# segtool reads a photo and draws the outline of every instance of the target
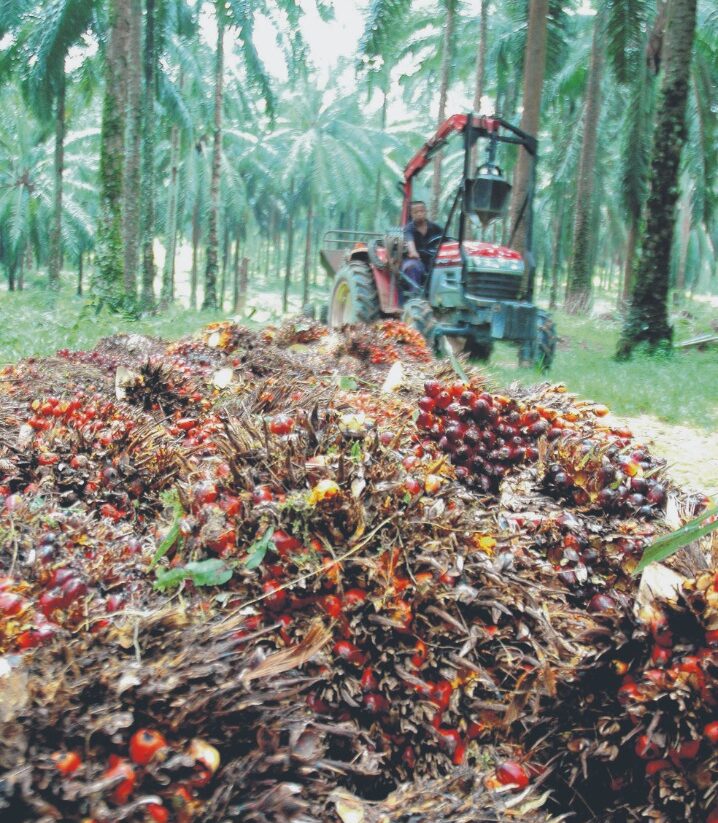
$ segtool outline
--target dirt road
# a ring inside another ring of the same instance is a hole
[[[684,487],[699,490],[711,496],[718,495],[718,434],[690,427],[669,424],[649,415],[643,415],[632,418],[615,418],[629,427],[637,439],[649,446],[652,452],[669,461],[669,473],[674,480]]]

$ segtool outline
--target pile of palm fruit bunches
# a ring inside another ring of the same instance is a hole
[[[608,410],[547,383],[500,392],[473,366],[459,380],[448,362],[435,360],[415,332],[395,321],[331,332],[318,324],[295,320],[256,332],[225,321],[174,343],[128,334],[102,340],[95,349],[21,361],[0,371],[0,818],[4,821],[335,821],[504,821],[595,820],[718,821],[718,576],[709,545],[676,555],[658,568],[671,586],[646,587],[633,573],[646,544],[707,508],[707,498],[675,488],[652,453],[606,416]]]

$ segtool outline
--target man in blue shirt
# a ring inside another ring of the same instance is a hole
[[[431,264],[435,244],[441,236],[443,230],[436,224],[429,221],[427,217],[427,211],[425,201],[412,201],[410,205],[410,222],[404,227],[404,238],[407,245],[407,256],[402,265],[402,272],[414,285],[414,289],[405,280],[405,287],[409,290],[421,291],[427,271]]]

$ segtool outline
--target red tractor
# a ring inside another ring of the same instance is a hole
[[[418,328],[437,353],[449,343],[485,360],[490,356],[494,339],[518,343],[520,361],[548,368],[554,356],[556,337],[551,317],[532,302],[535,265],[531,254],[532,208],[537,140],[502,119],[461,113],[448,118],[404,168],[403,186],[402,226],[408,222],[414,177],[421,171],[452,134],[462,134],[464,158],[462,178],[440,235],[431,239],[431,261],[421,288],[402,274],[402,261],[406,252],[402,230],[380,233],[334,230],[325,234],[321,256],[322,265],[333,280],[327,315],[331,328],[359,322],[370,323],[382,317],[399,317]],[[511,188],[495,160],[500,143],[515,145],[529,156],[531,172],[528,193],[519,213],[526,224],[526,252],[522,254],[506,246],[465,239],[469,215],[476,215],[484,227],[505,213]],[[478,140],[487,142],[486,160],[472,173],[472,157]]]

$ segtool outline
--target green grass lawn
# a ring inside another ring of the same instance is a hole
[[[616,363],[612,358],[620,328],[619,319],[609,314],[596,318],[575,318],[558,311],[555,317],[560,337],[556,358],[548,379],[566,384],[570,391],[605,404],[620,417],[651,414],[668,423],[680,423],[710,430],[718,430],[718,348],[676,350],[672,356],[655,358],[638,355],[626,363]],[[69,285],[57,296],[47,292],[44,280],[31,281],[24,293],[0,293],[0,364],[12,363],[28,355],[51,355],[60,348],[91,349],[101,337],[120,332],[133,332],[171,339],[179,337],[225,315],[217,312],[195,312],[176,307],[161,315],[134,320],[102,312],[99,316],[84,310],[85,300],[72,294]],[[505,385],[514,381],[530,384],[546,379],[535,370],[518,368],[516,348],[499,343],[487,369],[497,384]],[[709,330],[718,316],[718,312],[708,304],[693,302],[675,320],[675,340],[682,340]],[[248,323],[262,323],[276,318],[276,308],[280,299],[277,289],[262,287],[249,301],[252,318]],[[292,293],[292,306],[299,308],[299,295]]]
[[[622,416],[649,414],[669,423],[680,423],[710,430],[718,430],[718,344],[706,349],[677,349],[669,356],[653,357],[638,353],[629,362],[617,363],[613,358],[620,327],[620,318],[607,315],[599,317],[573,317],[557,311],[554,315],[560,339],[554,364],[546,380],[565,383],[570,391],[606,405],[615,413]],[[488,369],[496,381],[504,385],[517,380],[527,385],[545,379],[533,370],[518,368],[516,348],[501,343],[497,348]],[[681,341],[711,330],[711,322],[718,320],[718,310],[707,304],[690,302],[680,316],[674,318],[675,328],[674,341]]]

